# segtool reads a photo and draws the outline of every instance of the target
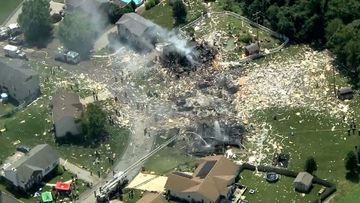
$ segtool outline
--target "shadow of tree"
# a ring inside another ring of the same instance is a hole
[[[346,173],[346,179],[354,183],[359,183],[359,175],[358,173],[349,171],[349,172]]]

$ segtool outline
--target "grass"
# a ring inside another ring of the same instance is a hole
[[[221,36],[219,40],[216,39],[218,44],[221,48],[225,59],[231,61],[239,59],[244,54],[243,47],[247,45],[248,43],[246,38],[250,38],[253,42],[256,38],[257,32],[258,29],[243,21],[235,17],[228,15],[217,15],[213,14],[211,18],[206,18],[202,21],[200,26],[197,26],[195,33],[195,37],[198,39],[209,38],[215,32],[221,33]],[[281,44],[280,40],[272,37],[269,33],[259,30],[259,37],[261,45],[262,50],[275,48]]]
[[[1,103],[0,101],[0,116],[5,115],[11,112],[12,112],[13,109],[14,111],[15,106],[13,104],[9,103]]]
[[[29,197],[27,198],[22,195],[17,193],[14,191],[8,189],[3,182],[0,182],[0,190],[5,191],[9,194],[13,195],[15,197],[23,202],[30,203],[36,203],[40,200],[38,198],[32,197],[33,194],[31,194],[31,197]],[[44,180],[47,182],[45,183],[54,184],[58,181],[66,181],[71,180],[72,176],[74,176],[75,175],[66,171],[61,175],[56,175],[52,177],[48,180]],[[78,194],[79,194],[85,191],[87,188],[86,183],[81,180],[77,180],[75,184],[75,188],[76,188]],[[42,189],[42,191],[52,191],[52,187],[48,186],[45,185]]]
[[[173,26],[172,8],[168,3],[168,1],[163,1],[154,7],[149,10],[146,10],[143,14],[144,17],[163,27],[168,29],[172,29],[174,27]]]
[[[195,165],[195,158],[189,156],[171,147],[166,147],[148,159],[148,160],[144,165],[145,170],[148,171],[153,172],[158,175],[164,175],[174,170],[187,171],[193,171],[193,169]]]
[[[23,0],[1,0],[0,13],[0,24],[4,23],[4,22],[9,16],[17,7],[22,1]]]
[[[290,203],[301,202],[306,203],[304,202],[309,202],[316,199],[318,190],[322,187],[316,184],[311,190],[310,194],[303,195],[300,193],[294,191],[293,184],[294,179],[284,176],[280,176],[280,179],[275,183],[268,183],[263,176],[264,176],[264,173],[259,174],[255,175],[253,171],[245,170],[241,173],[242,178],[239,183],[248,187],[244,194],[249,202],[260,203],[258,202],[263,202],[265,197],[269,202],[285,202]],[[248,190],[252,189],[256,191],[254,194],[250,194]]]
[[[54,134],[51,129],[53,128],[50,112],[51,112],[50,106],[51,96],[56,92],[58,88],[66,87],[74,81],[67,80],[71,77],[65,72],[57,70],[55,74],[51,74],[50,68],[41,63],[33,62],[34,67],[38,72],[40,76],[42,88],[42,95],[34,102],[23,110],[16,113],[10,117],[6,118],[0,118],[0,129],[6,128],[6,131],[0,135],[0,162],[5,160],[9,156],[15,152],[15,147],[17,143],[24,144],[28,146],[33,147],[39,144],[46,143],[52,145],[58,152],[62,158],[67,160],[72,163],[86,168],[94,173],[100,170],[102,175],[109,171],[112,166],[106,158],[114,155],[119,158],[128,144],[129,130],[116,126],[107,125],[106,128],[110,135],[108,139],[98,146],[93,148],[75,145],[58,145],[54,139]],[[100,160],[99,164],[94,164],[95,159],[93,155],[96,150],[100,153]],[[84,91],[80,85],[78,93]]]
[[[335,193],[334,202],[341,197],[345,196],[353,187],[359,185],[350,181],[345,178],[346,171],[344,165],[344,159],[347,153],[355,147],[360,141],[360,137],[356,135],[351,136],[347,136],[347,132],[348,126],[341,120],[333,119],[328,115],[310,111],[305,109],[269,109],[261,112],[257,112],[256,117],[257,122],[265,122],[272,126],[272,129],[269,136],[275,139],[279,142],[281,141],[284,148],[281,152],[290,154],[289,168],[296,171],[302,171],[307,157],[314,156],[319,168],[315,173],[318,177],[329,180],[337,185],[337,192]],[[281,201],[275,201],[277,195],[265,196],[275,202],[283,202]],[[270,163],[271,155],[275,152],[270,150],[268,158],[265,162]],[[287,196],[288,203],[295,196]],[[277,121],[272,118],[274,114],[278,115]],[[334,130],[331,129],[335,126]]]
[[[161,3],[150,9],[145,11],[143,14],[144,17],[148,19],[161,26],[170,30],[175,27],[174,26],[174,20],[172,14],[172,8],[168,3],[168,1],[162,1]],[[204,7],[201,0],[191,0],[193,1],[189,1],[189,3],[187,7],[188,14],[187,15],[187,22],[191,22],[197,18],[202,14]]]

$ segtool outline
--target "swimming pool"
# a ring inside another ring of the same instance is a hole
[[[127,4],[128,4],[132,1],[138,6],[142,4],[143,2],[143,0],[120,0],[122,3]]]

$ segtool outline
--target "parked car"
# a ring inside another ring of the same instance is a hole
[[[31,148],[25,145],[20,145],[22,144],[16,146],[16,150],[24,153],[28,153],[31,149]]]
[[[6,45],[4,48],[5,56],[12,58],[16,58],[27,59],[25,52],[22,51],[19,47],[12,45]]]
[[[4,40],[8,39],[10,35],[9,34],[9,28],[7,27],[0,27],[0,40]]]
[[[11,36],[15,36],[21,34],[22,32],[20,27],[17,23],[13,23],[8,25],[9,33]]]
[[[10,45],[15,45],[20,46],[18,45],[23,45],[24,41],[24,40],[23,36],[20,35],[15,37],[10,37],[8,41]]]
[[[55,56],[55,60],[56,60],[67,63],[72,64],[78,64],[80,61],[80,54],[76,52],[72,51],[69,51],[65,49],[61,48],[59,48],[58,51]]]

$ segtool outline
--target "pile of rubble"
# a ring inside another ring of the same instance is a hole
[[[188,73],[195,71],[199,68],[206,67],[204,68],[211,66],[212,62],[215,58],[217,54],[217,50],[213,47],[209,46],[209,44],[205,42],[193,42],[193,44],[189,46],[189,50],[182,50],[171,44],[167,45],[168,46],[163,47],[162,52],[159,59],[161,66],[169,69],[177,74]]]
[[[236,99],[234,102],[238,111],[242,116],[247,115],[252,111],[261,110],[272,107],[302,107],[319,112],[327,112],[334,116],[341,117],[346,113],[346,105],[334,98],[333,86],[326,75],[327,71],[330,75],[332,59],[330,55],[326,52],[321,52],[313,51],[308,48],[303,48],[300,52],[294,55],[284,53],[280,56],[276,56],[264,63],[258,64],[251,63],[252,68],[246,70],[243,77],[238,78],[237,83],[240,87],[241,91],[236,94]],[[285,61],[285,55],[289,55]]]

